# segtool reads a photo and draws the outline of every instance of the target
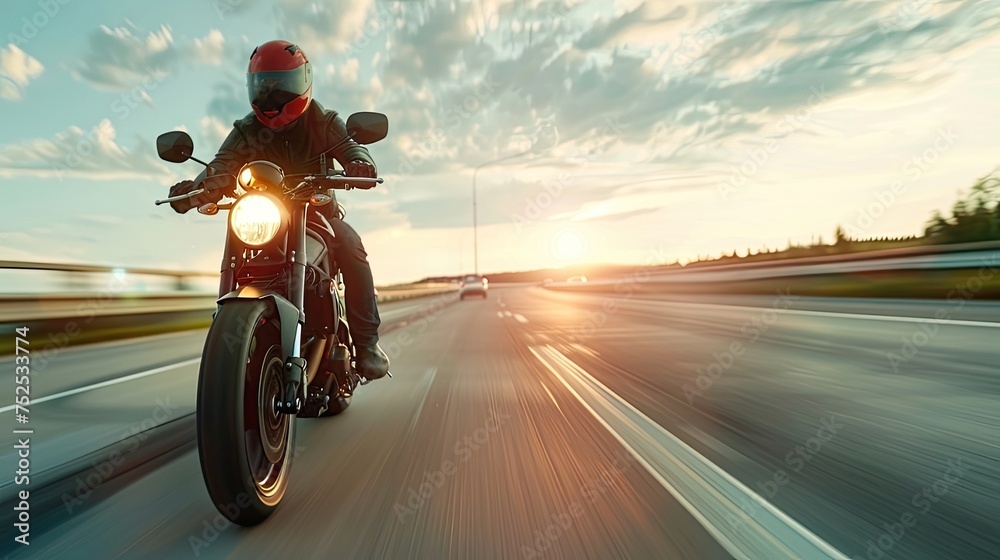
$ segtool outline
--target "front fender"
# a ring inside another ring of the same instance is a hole
[[[298,309],[286,298],[276,291],[262,288],[258,286],[248,285],[239,288],[223,296],[217,300],[217,305],[221,306],[233,301],[250,299],[268,301],[277,313],[280,323],[282,352],[285,359],[289,357],[299,355],[296,346],[296,332],[299,324],[304,323],[305,318],[304,311]]]

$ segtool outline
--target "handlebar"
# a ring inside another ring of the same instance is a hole
[[[342,190],[350,190],[355,188],[370,189],[384,182],[384,178],[349,177],[341,175],[332,175],[324,177],[311,175],[305,175],[301,183],[290,191],[295,191],[309,185],[318,185],[327,188]],[[164,204],[195,197],[205,193],[209,189],[203,188],[199,188],[187,193],[155,201],[154,204],[158,206]]]
[[[296,189],[308,184],[315,184],[329,188],[344,190],[350,190],[354,188],[369,189],[374,187],[384,182],[383,178],[350,177],[338,175],[323,177],[309,175],[303,178],[303,182]]]

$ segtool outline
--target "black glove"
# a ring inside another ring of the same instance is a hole
[[[212,189],[193,197],[176,201],[169,203],[175,212],[183,214],[190,210],[211,202],[218,202],[223,197],[223,193],[221,189]],[[195,181],[187,180],[179,182],[170,188],[169,196],[172,197],[188,193],[198,188],[202,188],[207,185],[208,181],[204,184],[199,186]]]
[[[345,166],[345,175],[348,177],[354,177],[373,178],[377,177],[375,166],[368,162],[360,160],[355,160]]]

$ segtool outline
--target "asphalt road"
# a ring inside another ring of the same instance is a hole
[[[788,295],[705,301],[631,298],[628,293],[577,294],[522,287],[492,290],[488,300],[413,302],[387,314],[383,345],[392,356],[394,379],[375,382],[358,392],[351,409],[336,418],[300,421],[293,483],[278,513],[254,530],[227,526],[208,501],[195,452],[188,451],[147,472],[115,479],[73,512],[34,512],[30,547],[13,545],[6,526],[0,550],[17,558],[327,558],[907,558],[1000,558],[1000,436],[998,323],[987,322],[989,309],[970,302],[941,302],[939,306],[874,301],[844,305]],[[99,437],[114,438],[156,413],[156,399],[172,398],[179,416],[193,404],[195,365],[189,365],[43,403],[32,410],[32,422],[63,422],[64,428],[36,432],[32,454]],[[38,396],[78,388],[77,370],[89,383],[197,357],[204,333],[68,351],[64,369],[53,367],[38,378]],[[109,407],[104,416],[91,415],[99,403]]]
[[[0,417],[11,430],[0,433],[0,469],[13,471],[17,459],[14,444],[21,435],[13,433],[14,429],[29,428],[45,436],[35,438],[31,451],[32,469],[38,483],[46,483],[59,476],[79,458],[139,436],[152,429],[184,419],[194,413],[199,359],[207,331],[195,330],[81,346],[61,347],[57,338],[47,337],[46,333],[30,332],[28,348],[32,351],[30,396],[33,402],[29,410],[27,425],[16,423],[13,403],[0,407]],[[387,330],[410,324],[458,298],[453,293],[439,296],[387,303],[380,306],[384,326]],[[13,477],[5,477],[0,484],[0,499],[8,498],[16,490]],[[13,368],[7,379],[13,389]],[[122,446],[126,451],[135,447],[133,442]]]

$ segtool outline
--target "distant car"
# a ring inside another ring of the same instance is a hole
[[[488,281],[485,277],[476,275],[468,275],[461,280],[459,292],[460,299],[464,300],[467,296],[474,295],[478,295],[485,299],[487,297],[488,285]]]
[[[552,284],[555,281],[551,278],[547,278],[543,280],[542,285],[545,286]]]
[[[571,283],[586,283],[588,280],[586,276],[574,276],[567,279],[566,282]]]

